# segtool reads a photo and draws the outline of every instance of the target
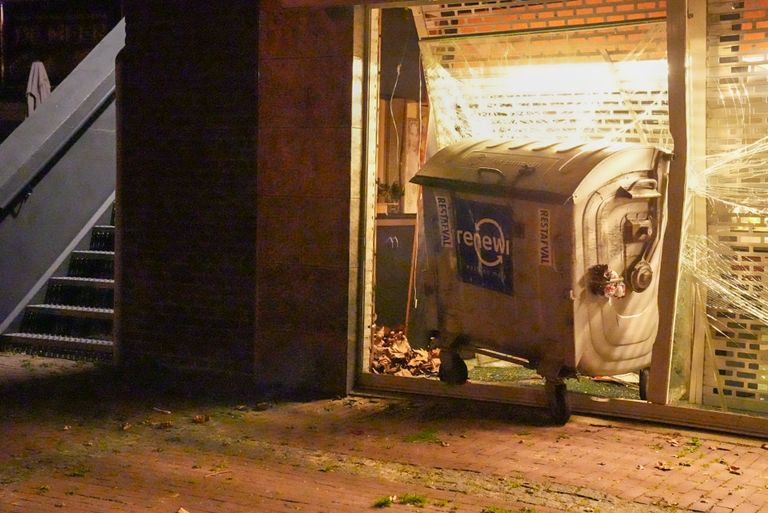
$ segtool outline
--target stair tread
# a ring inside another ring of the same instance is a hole
[[[80,255],[105,256],[114,256],[115,252],[114,251],[94,250],[76,250],[71,253]]]
[[[106,339],[96,339],[80,337],[75,337],[63,335],[44,334],[25,332],[11,332],[9,333],[5,333],[1,336],[9,337],[44,340],[66,342],[72,342],[96,345],[106,345],[110,346],[114,345],[113,341]]]
[[[113,225],[95,225],[94,224],[93,229],[102,230],[114,230],[115,226]]]
[[[27,305],[27,309],[43,313],[63,316],[87,318],[107,320],[114,318],[114,308],[109,308],[93,307],[77,305],[55,304],[44,303],[42,304],[35,304]]]
[[[114,285],[114,279],[95,278],[83,277],[61,276],[56,277],[52,277],[51,281],[59,282],[74,285]]]
[[[5,339],[7,343],[40,348],[44,348],[55,351],[84,351],[96,354],[112,355],[114,348],[114,344],[111,340],[74,337],[59,335],[40,334],[23,332],[14,332],[0,335],[0,339]]]
[[[34,308],[45,308],[62,309],[66,310],[95,312],[106,313],[114,313],[114,308],[91,307],[79,305],[56,304],[52,303],[42,303],[40,304],[31,304],[27,307]]]

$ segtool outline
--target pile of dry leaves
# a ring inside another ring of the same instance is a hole
[[[410,345],[403,330],[374,326],[371,350],[371,372],[378,374],[386,374],[409,377],[414,376],[425,376],[430,377],[437,376],[440,365],[439,349],[413,349]]]

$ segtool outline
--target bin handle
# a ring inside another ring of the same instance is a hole
[[[491,182],[484,182],[483,176],[492,176],[496,178],[496,184],[500,183],[504,181],[505,177],[502,171],[496,168],[485,167],[481,167],[477,169],[478,178],[481,182],[488,183],[493,183]]]
[[[658,189],[658,181],[654,178],[643,178],[636,181],[627,188],[623,187],[619,188],[620,193],[630,198],[635,199],[657,198],[661,196],[661,193]]]
[[[656,193],[645,197],[653,199],[654,207],[651,216],[655,218],[656,229],[654,237],[646,242],[642,255],[629,269],[630,284],[635,292],[642,292],[649,287],[653,278],[653,271],[649,263],[654,255],[661,241],[663,228],[665,221],[665,208],[668,185],[667,173],[666,169],[659,170],[661,160],[670,158],[666,153],[658,152],[654,159],[653,171],[657,174],[656,178],[639,179],[636,184],[655,182],[656,186],[651,192]]]

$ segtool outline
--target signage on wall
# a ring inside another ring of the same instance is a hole
[[[511,295],[513,290],[512,237],[512,213],[510,207],[467,200],[456,197],[452,200],[455,214],[455,237],[458,272],[462,281],[488,289]]]

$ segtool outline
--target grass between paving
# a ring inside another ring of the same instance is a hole
[[[373,508],[382,508],[391,506],[392,504],[411,505],[409,506],[423,507],[430,502],[426,496],[412,493],[407,493],[400,496],[388,496],[377,499],[373,504]]]

